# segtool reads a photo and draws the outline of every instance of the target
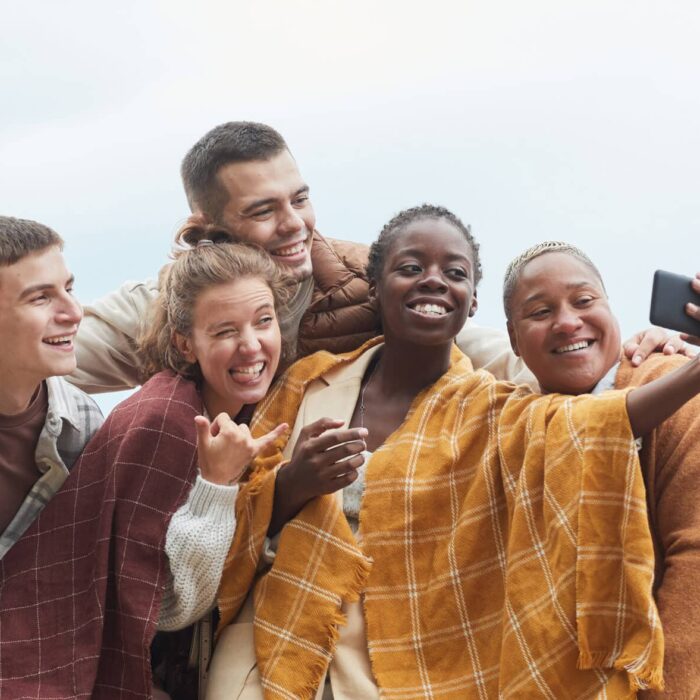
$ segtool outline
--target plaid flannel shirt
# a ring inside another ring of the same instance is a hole
[[[19,539],[29,527],[44,507],[60,489],[85,445],[103,422],[103,417],[96,403],[88,396],[59,377],[50,377],[46,380],[48,393],[48,408],[45,422],[40,435],[35,452],[36,465],[42,474],[25,498],[15,516],[0,537],[0,560]]]

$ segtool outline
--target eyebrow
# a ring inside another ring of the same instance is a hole
[[[566,287],[567,290],[576,289],[592,285],[591,284],[590,281],[582,281],[580,282],[572,282],[567,284]],[[543,292],[538,292],[531,295],[525,299],[523,303],[526,304],[535,301],[537,301],[549,295]]]
[[[39,284],[30,286],[24,289],[20,294],[19,299],[22,300],[32,295],[41,291],[45,291],[55,289],[56,285],[49,283]],[[73,285],[75,279],[74,275],[70,275],[72,276],[66,281],[65,286]]]
[[[260,200],[256,200],[243,209],[242,214],[244,215],[248,215],[252,213],[257,209],[261,207],[268,206],[277,202],[279,198],[273,197],[268,197]],[[309,192],[309,185],[303,185],[291,195],[292,200],[300,195]]]
[[[447,261],[452,262],[457,261],[464,262],[471,268],[473,267],[473,263],[467,254],[460,253],[456,253],[447,255]],[[425,256],[425,252],[418,249],[407,248],[400,251],[399,255],[403,257],[404,256],[415,257],[421,259]]]

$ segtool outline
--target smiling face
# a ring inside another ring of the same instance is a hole
[[[25,256],[10,266],[0,266],[0,376],[4,385],[11,383],[19,387],[35,387],[47,377],[66,375],[75,370],[76,362],[73,340],[82,317],[82,309],[72,294],[73,277],[67,269],[60,249],[56,245]]]
[[[611,311],[601,282],[596,273],[582,261],[564,252],[543,253],[522,267],[510,304],[511,318],[507,326],[514,352],[521,357],[536,377],[543,391],[578,394],[590,392],[620,358],[621,346],[619,326]]]
[[[371,293],[375,295],[379,304],[386,344],[397,342],[407,345],[429,346],[451,344],[467,318],[475,312],[477,304],[474,287],[474,263],[471,249],[462,232],[443,219],[424,218],[413,222],[397,235],[389,246],[378,282],[371,286]]]
[[[218,172],[218,180],[228,194],[228,199],[220,218],[220,223],[237,236],[238,240],[260,245],[284,271],[298,281],[308,278],[312,271],[310,252],[311,238],[315,225],[315,215],[309,197],[309,189],[301,177],[295,161],[287,149],[267,160],[232,163],[224,166]]]
[[[211,287],[202,292],[195,302],[191,336],[174,335],[177,346],[189,362],[198,363],[203,377],[202,396],[207,410],[212,417],[224,411],[234,418],[244,405],[257,403],[264,397],[273,379],[279,362],[281,349],[281,336],[275,313],[273,295],[268,285],[259,278],[243,278],[236,281]]]

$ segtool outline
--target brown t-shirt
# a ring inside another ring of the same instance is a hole
[[[38,440],[45,422],[48,406],[48,395],[45,381],[40,386],[27,409],[21,413],[9,416],[0,414],[0,533],[6,529],[19,509],[28,493],[41,475],[35,461],[35,452]]]

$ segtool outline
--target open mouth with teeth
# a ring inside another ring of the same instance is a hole
[[[65,349],[72,348],[73,340],[73,335],[66,335],[62,336],[57,336],[49,338],[44,338],[42,342],[51,346]]]
[[[569,353],[577,351],[584,350],[593,345],[595,341],[591,340],[584,340],[573,343],[554,349],[552,353],[558,354],[562,354]]]
[[[451,311],[445,305],[437,303],[418,303],[416,304],[410,304],[409,308],[420,315],[428,317],[442,317]]]
[[[253,383],[259,379],[265,368],[267,363],[263,361],[260,361],[253,364],[245,366],[230,368],[229,374],[233,380],[238,383],[245,384]]]
[[[285,258],[293,257],[306,252],[306,241],[304,240],[291,245],[280,247],[273,250],[269,251],[272,256]]]

